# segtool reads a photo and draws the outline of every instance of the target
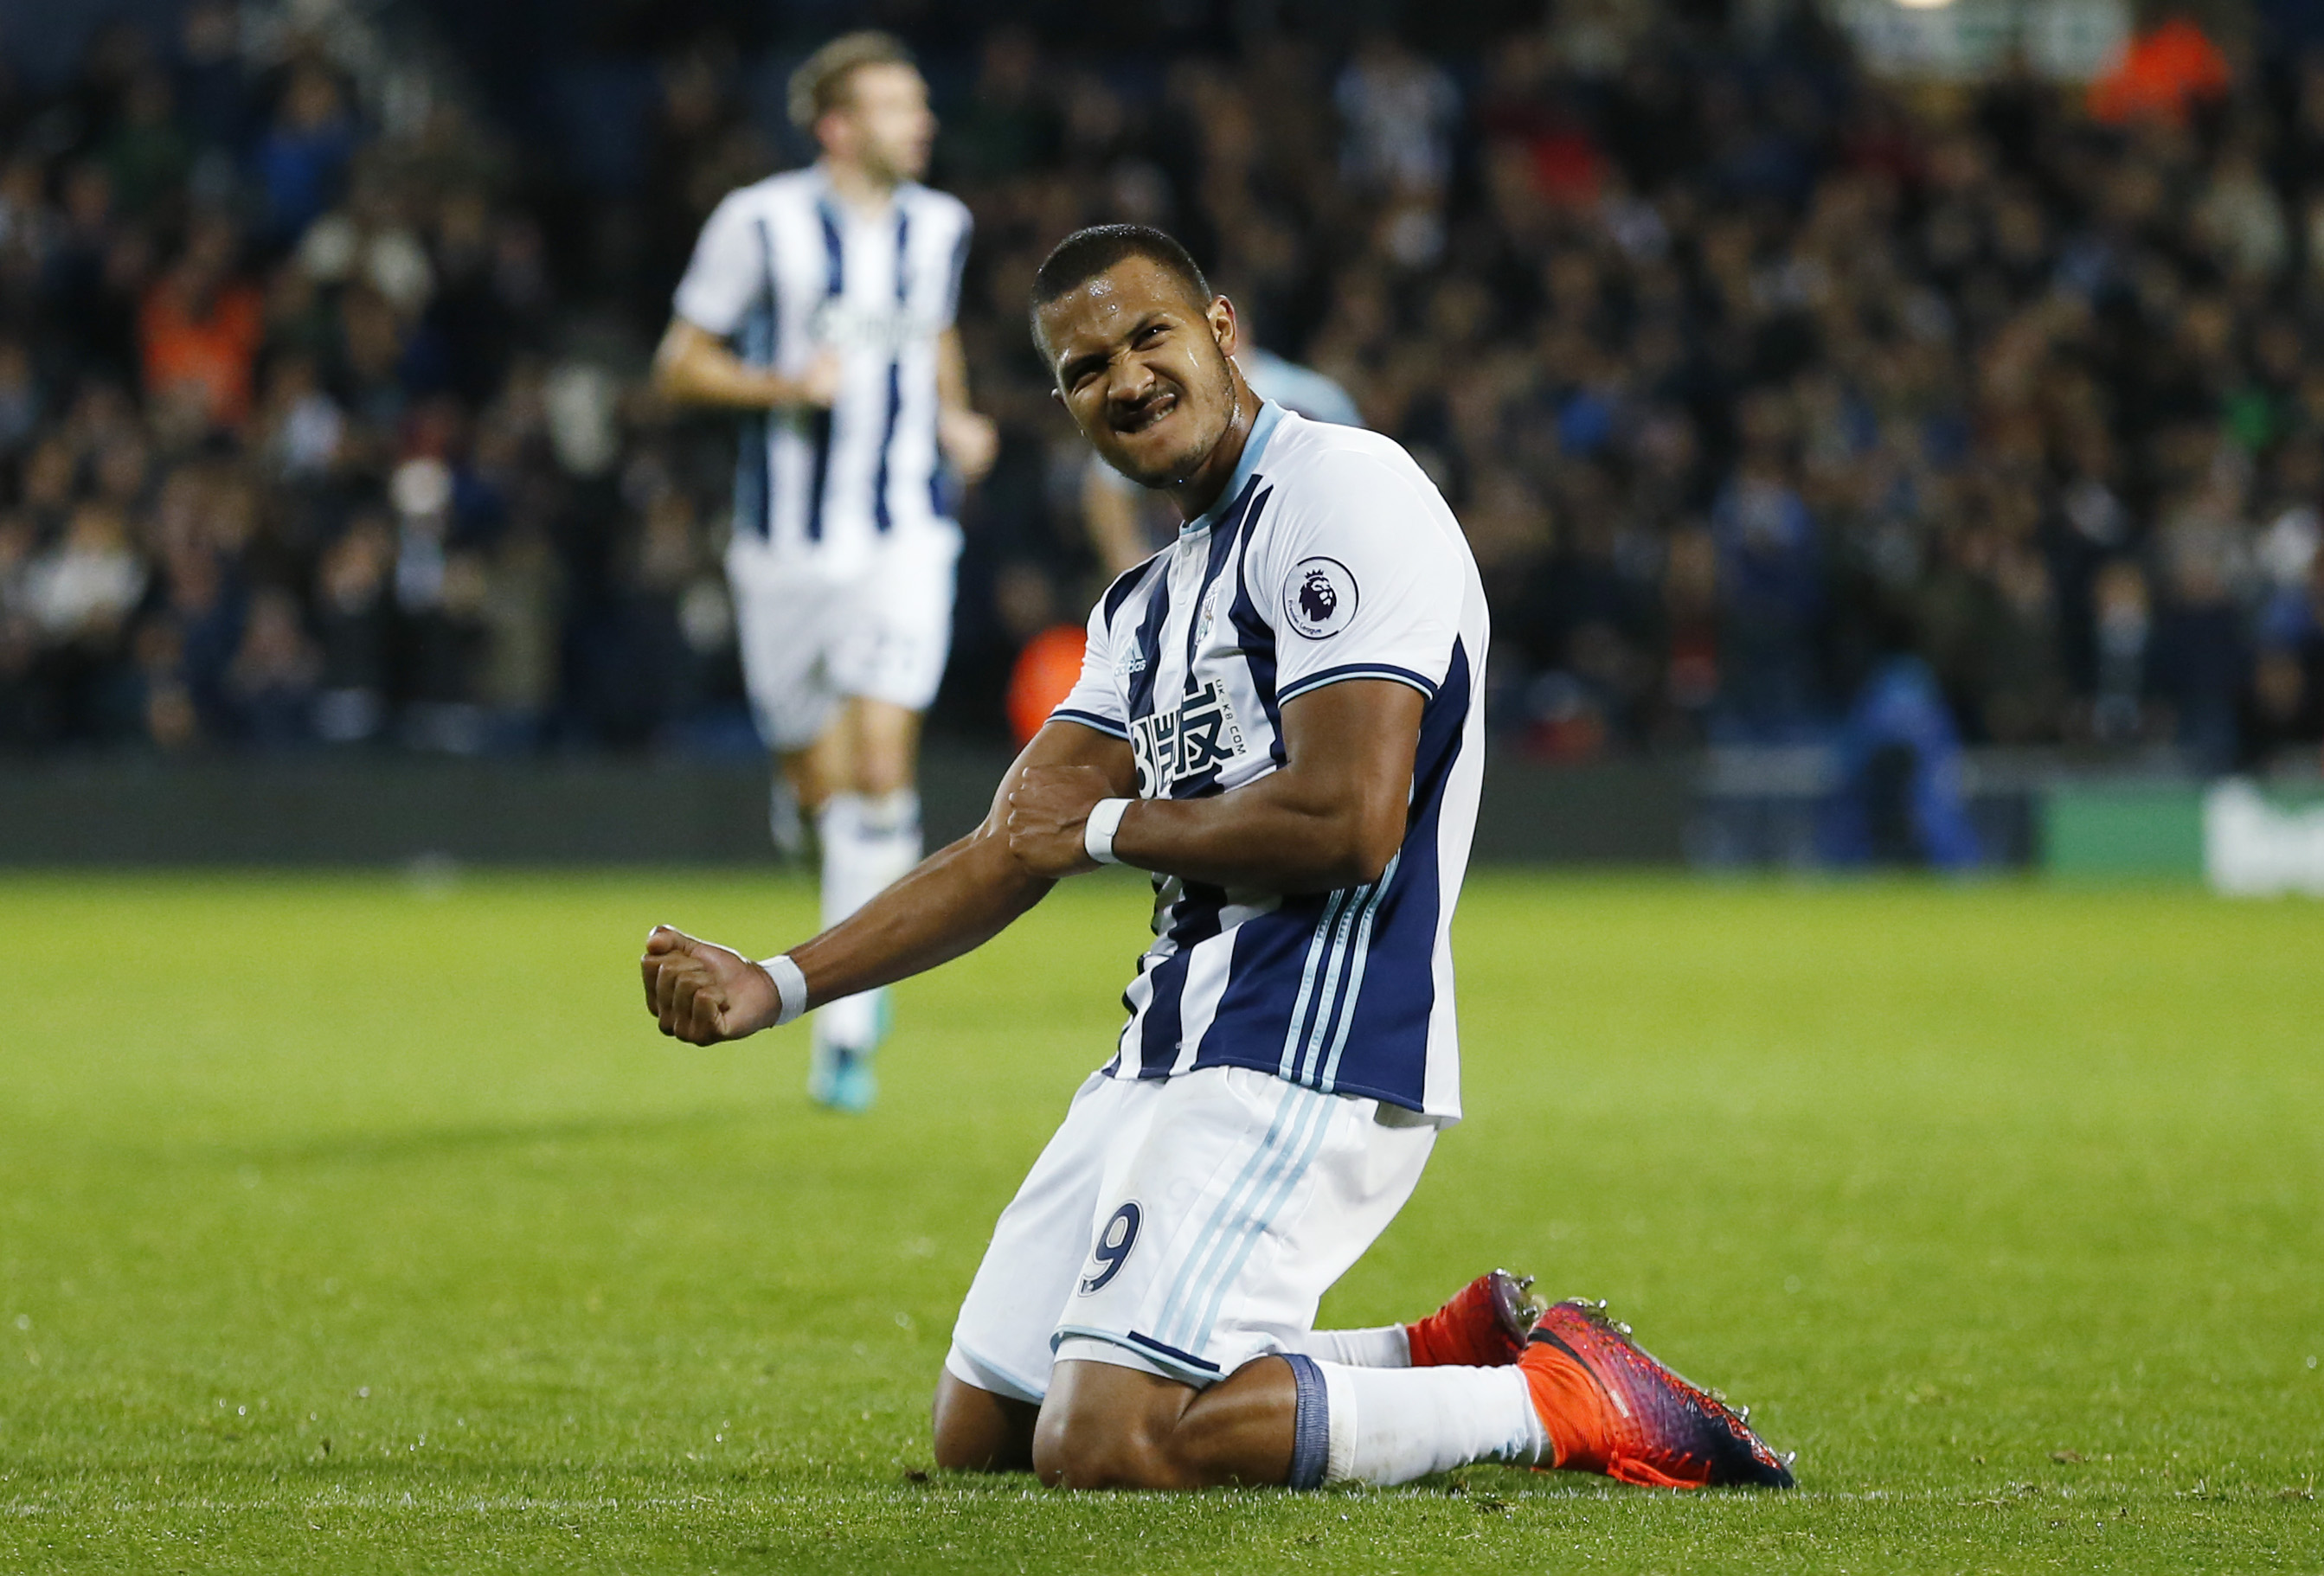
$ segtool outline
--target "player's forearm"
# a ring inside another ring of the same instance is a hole
[[[953,411],[966,411],[971,409],[969,385],[964,353],[957,329],[948,329],[938,336],[936,377],[938,402],[941,409]]]
[[[1282,709],[1286,766],[1239,788],[1201,798],[1141,800],[1129,806],[1111,843],[1122,862],[1216,885],[1286,892],[1318,892],[1377,880],[1403,842],[1410,803],[1422,699],[1416,691],[1391,680],[1351,679],[1310,690]]]
[[[1339,793],[1299,781],[1292,772],[1279,771],[1245,788],[1206,798],[1140,800],[1129,806],[1112,841],[1115,855],[1125,864],[1223,887],[1286,892],[1323,891],[1378,880],[1401,836],[1400,820],[1390,834],[1358,803]]]
[[[679,403],[756,410],[780,409],[814,401],[814,394],[804,380],[746,363],[716,336],[682,318],[674,318],[657,349],[653,365],[653,388],[665,398]]]
[[[847,919],[789,953],[807,981],[809,1001],[814,1006],[907,979],[974,950],[1038,903],[1055,883],[1029,874],[1010,853],[1007,838],[982,828],[935,853]]]
[[[678,403],[750,410],[779,409],[801,402],[801,392],[795,381],[763,368],[752,367],[724,350],[697,346],[682,353],[656,359],[653,386],[663,397]]]

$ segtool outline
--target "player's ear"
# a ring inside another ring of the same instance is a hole
[[[1213,299],[1206,315],[1222,354],[1230,357],[1233,355],[1239,345],[1239,325],[1232,301],[1223,294]]]

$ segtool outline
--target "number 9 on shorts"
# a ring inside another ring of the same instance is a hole
[[[1143,1215],[1139,1204],[1127,1201],[1116,1210],[1098,1234],[1090,1254],[1097,1269],[1082,1279],[1078,1288],[1081,1295],[1095,1294],[1115,1277],[1136,1244]]]

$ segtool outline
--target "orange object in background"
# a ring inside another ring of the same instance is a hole
[[[1038,732],[1053,709],[1065,699],[1079,677],[1086,644],[1086,631],[1080,625],[1058,624],[1043,630],[1026,644],[1014,665],[1006,698],[1009,717],[1018,743],[1020,748]]]
[[[2131,41],[2122,56],[2090,83],[2087,106],[2094,119],[2116,126],[2137,120],[2159,121],[2182,125],[2192,106],[2223,97],[2231,87],[2231,71],[2226,58],[2191,19],[2175,15]]]
[[[238,428],[248,415],[252,401],[254,368],[264,331],[261,297],[251,286],[232,283],[195,296],[167,280],[149,291],[141,313],[140,327],[147,390],[157,396],[188,385],[198,391],[203,410],[214,426]]]

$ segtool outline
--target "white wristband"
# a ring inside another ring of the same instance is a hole
[[[788,1025],[803,1015],[807,1006],[807,991],[803,972],[787,953],[762,961],[758,964],[770,978],[778,991],[779,1006],[774,1027]]]
[[[1102,864],[1113,864],[1120,862],[1113,851],[1113,841],[1124,815],[1134,800],[1125,797],[1102,799],[1093,807],[1086,820],[1084,843],[1085,851],[1092,859]]]

